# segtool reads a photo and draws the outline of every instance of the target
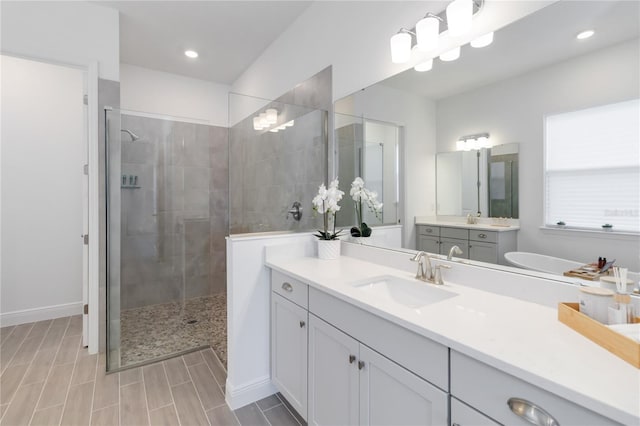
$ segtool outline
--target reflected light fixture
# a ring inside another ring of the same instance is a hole
[[[447,62],[452,61],[453,61],[459,58],[460,56],[461,47],[459,46],[458,46],[448,51],[443,53],[439,56],[440,60]]]
[[[414,66],[414,70],[420,72],[425,72],[431,70],[433,65],[433,59],[429,59],[427,60],[422,62]]]
[[[595,32],[592,30],[586,30],[581,32],[575,37],[579,40],[582,40],[587,39],[593,36]]]
[[[183,53],[189,58],[194,59],[198,57],[199,56],[198,52],[197,52],[193,50],[187,50]]]
[[[485,47],[489,45],[493,42],[494,36],[494,32],[490,32],[486,34],[479,37],[475,39],[470,42],[470,45],[475,48],[481,48]]]
[[[423,51],[428,51],[436,49],[439,43],[439,23],[443,19],[431,13],[427,13],[427,15],[416,24],[416,37],[418,50]]]
[[[392,62],[398,64],[407,62],[410,58],[411,52],[411,47],[412,39],[411,35],[407,30],[403,28],[398,33],[391,37],[390,42]]]
[[[479,133],[481,134],[468,135],[460,137],[456,143],[456,149],[459,151],[464,151],[477,150],[489,147],[489,133]]]
[[[278,113],[276,109],[270,108],[265,111],[266,116],[266,120],[268,124],[275,124],[277,121]]]
[[[449,33],[450,36],[457,37],[461,36],[468,32],[471,28],[473,13],[473,8],[474,4],[473,0],[455,0],[449,4],[446,9],[447,24]]]

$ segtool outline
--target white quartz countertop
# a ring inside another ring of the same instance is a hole
[[[465,222],[444,221],[440,220],[434,220],[416,219],[415,225],[424,225],[446,227],[450,227],[491,231],[501,232],[518,230],[520,226],[514,225],[507,225],[483,223],[469,224]]]
[[[424,336],[591,410],[624,424],[640,424],[640,371],[557,320],[557,309],[448,282],[439,288],[458,294],[457,296],[420,308],[409,308],[375,297],[350,284],[381,275],[390,275],[413,280],[414,274],[345,256],[335,260],[321,260],[314,257],[267,259],[267,266],[305,282],[311,286],[402,326]]]

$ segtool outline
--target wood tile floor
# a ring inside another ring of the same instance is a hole
[[[104,373],[105,361],[104,355],[89,355],[86,348],[81,347],[82,322],[81,315],[3,328],[0,329],[0,425],[99,425],[112,426],[172,425],[185,426],[196,425],[297,426],[305,424],[279,395],[274,395],[232,412],[224,402],[224,386],[226,379],[226,371],[212,350],[207,349],[149,365],[108,375]]]

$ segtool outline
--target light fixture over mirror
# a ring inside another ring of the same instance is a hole
[[[455,0],[447,6],[446,11],[447,23],[449,35],[453,37],[458,37],[464,35],[471,30],[472,19],[473,15],[473,7],[474,3],[473,0]]]
[[[439,47],[440,25],[441,21],[444,27],[443,31],[447,31],[451,37],[458,37],[467,34],[471,29],[473,15],[479,12],[484,4],[484,0],[455,0],[449,4],[444,12],[439,15],[428,12],[425,17],[416,23],[412,29],[401,28],[390,40],[391,56],[393,63],[401,64],[410,61],[413,49],[423,52],[435,51]],[[477,39],[478,47],[483,47],[491,44],[493,37],[493,32]],[[450,60],[458,59],[456,57]]]
[[[489,148],[489,133],[481,133],[479,134],[469,135],[460,137],[456,143],[456,150],[460,151],[464,151],[477,150],[484,148]]]
[[[436,49],[439,43],[439,25],[442,18],[432,14],[428,13],[426,17],[419,21],[416,25],[417,48],[421,51],[428,51]]]

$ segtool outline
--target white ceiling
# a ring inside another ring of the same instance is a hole
[[[467,45],[462,48],[461,57],[456,61],[446,63],[434,58],[433,70],[421,73],[410,69],[379,83],[386,86],[422,95],[435,100],[461,93],[564,60],[634,38],[638,38],[640,34],[640,1],[614,1],[608,0],[590,1],[562,1],[551,5],[496,32],[493,44],[485,48],[475,49]],[[580,32],[587,29],[595,29],[595,35],[590,39],[579,41],[574,37]]]
[[[228,85],[234,82],[251,63],[310,5],[312,1],[99,1],[98,4],[120,10],[120,61],[125,63]],[[196,50],[200,57],[191,61],[183,53],[188,49]]]

